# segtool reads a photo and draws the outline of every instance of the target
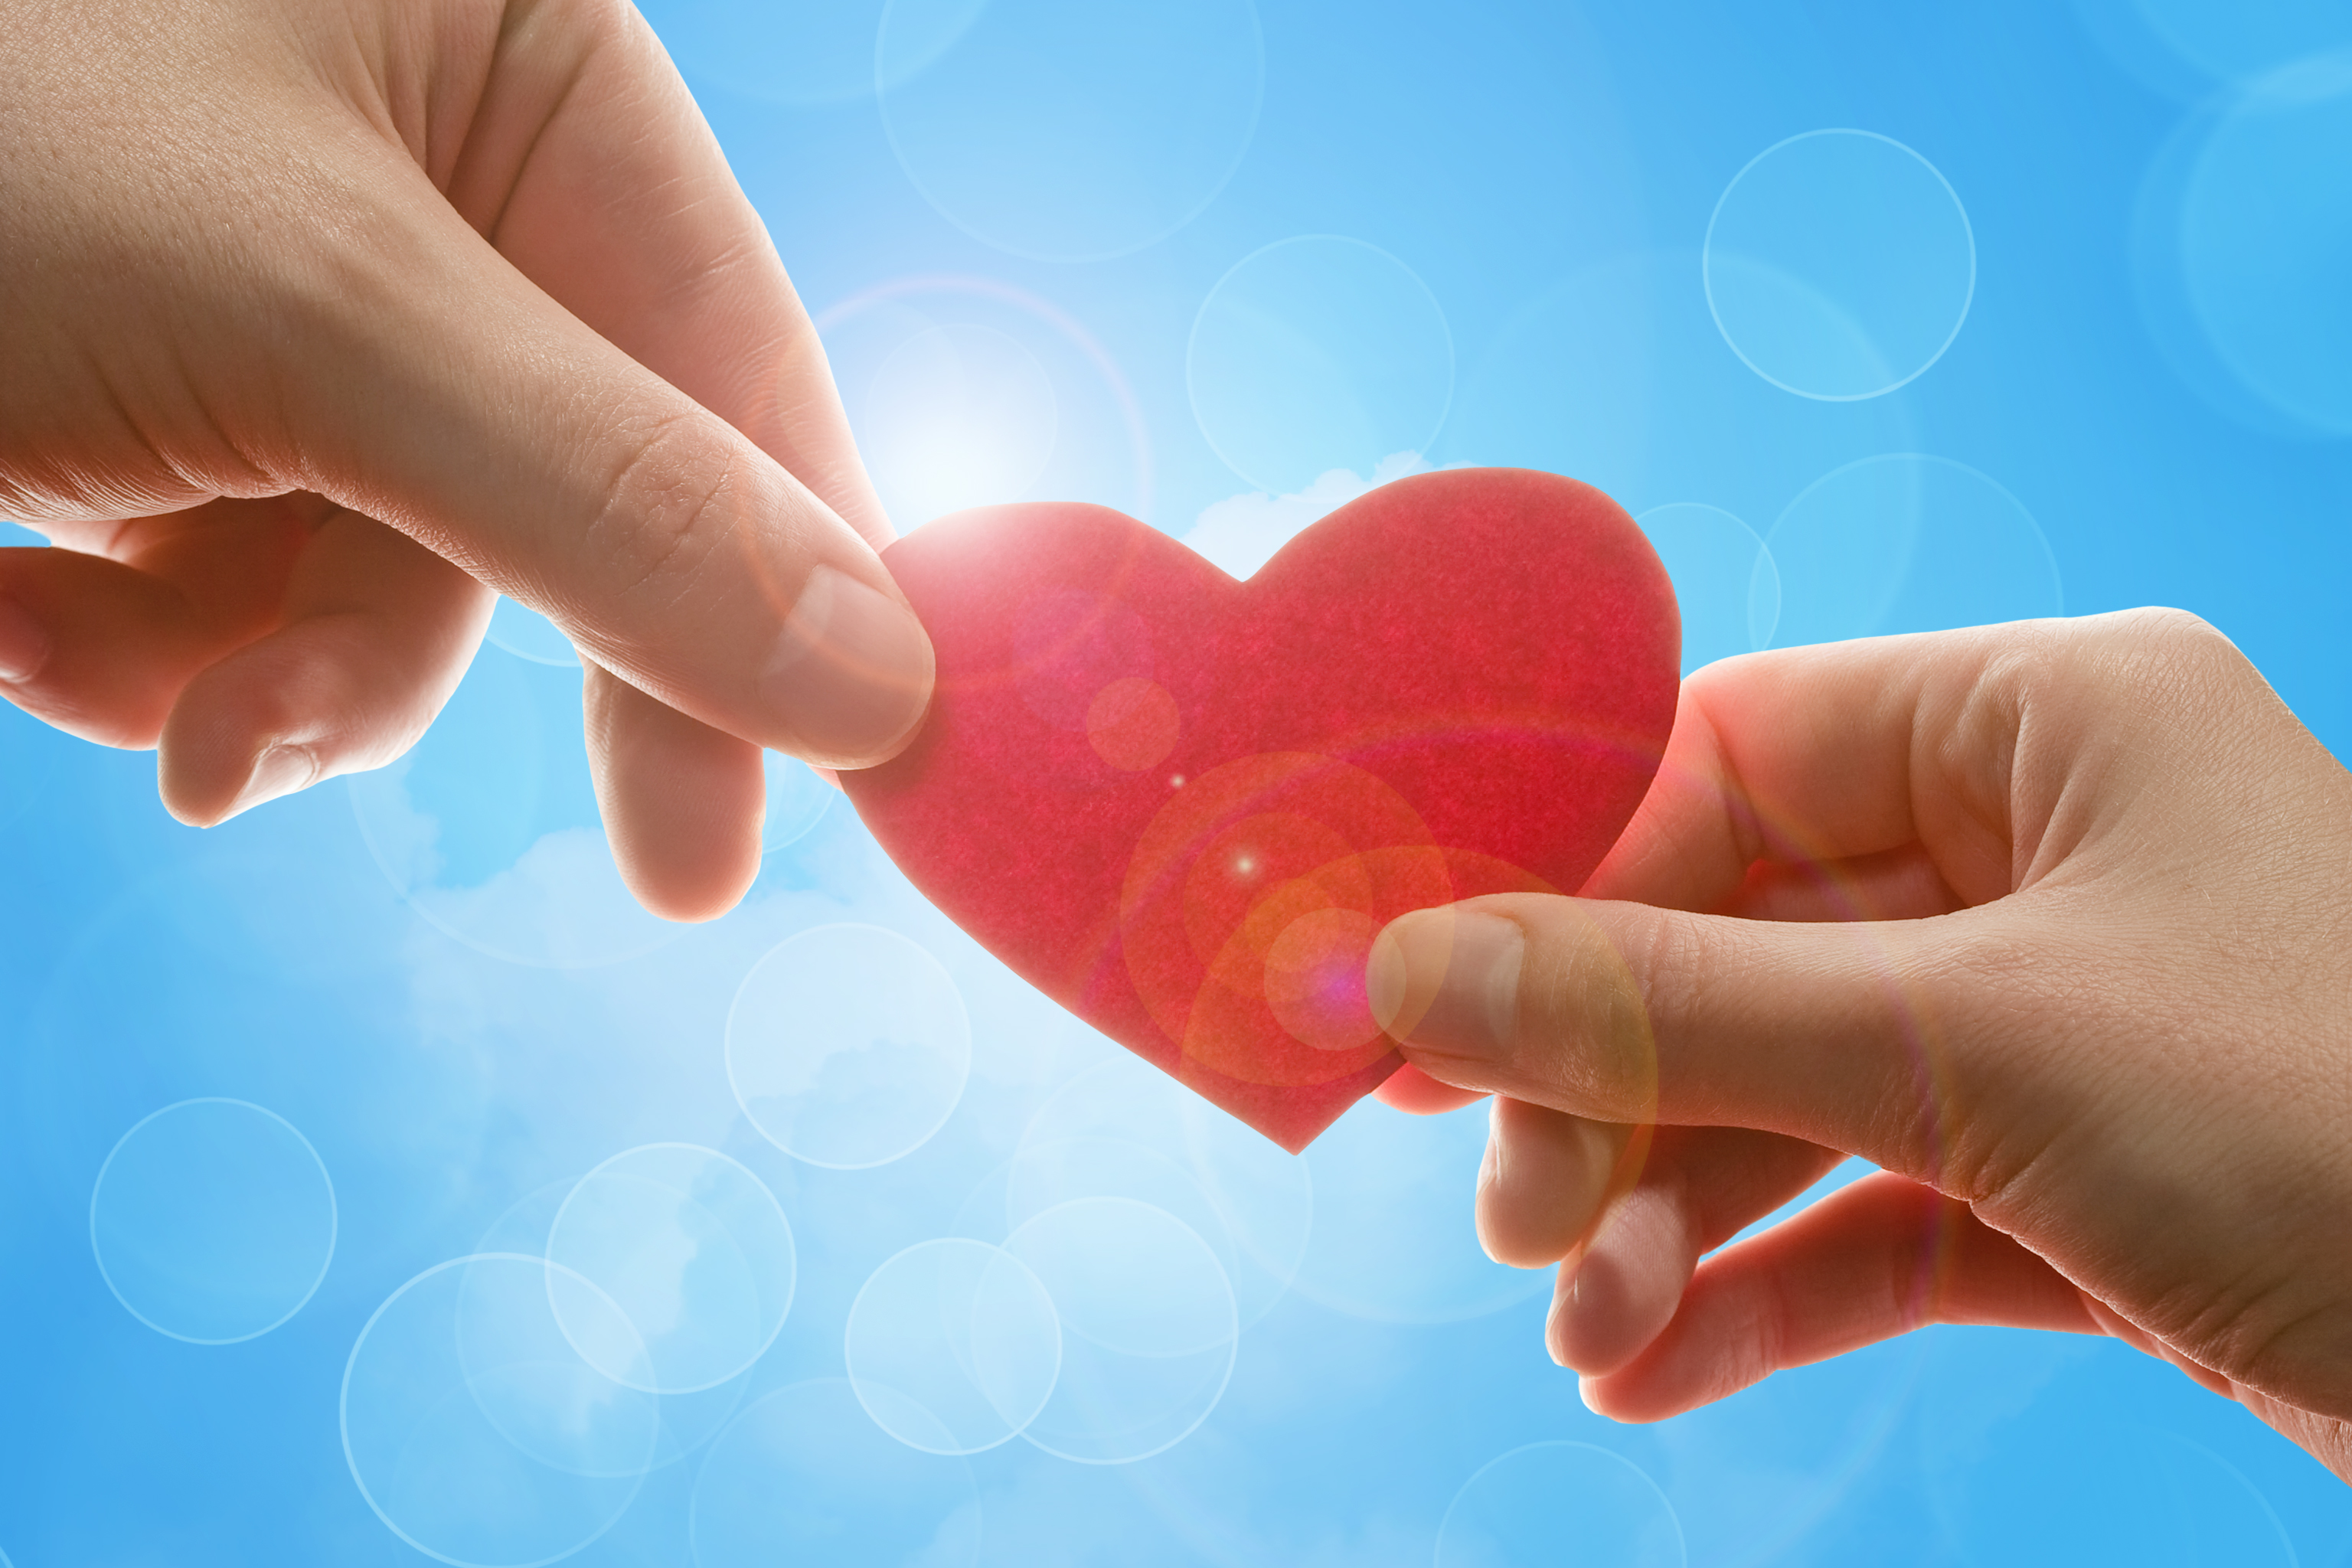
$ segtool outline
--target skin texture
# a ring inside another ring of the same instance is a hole
[[[1562,1266],[1547,1341],[1599,1413],[1651,1421],[1718,1399],[1764,1377],[1934,1322],[1990,1323],[2115,1334],[2235,1400],[2352,1480],[2352,780],[2221,635],[2181,612],[2145,611],[1755,654],[1692,675],[1657,787],[1580,899],[1506,896],[1403,917],[1385,930],[1368,969],[1375,1005],[1415,1063],[1388,1098],[1420,1110],[1498,1095],[1478,1209],[1483,1240],[1506,1263]],[[1769,1230],[1716,1252],[1732,1234],[1795,1196],[1849,1152],[1882,1168]]]
[[[894,755],[918,725],[931,683],[929,646],[875,554],[892,532],[856,457],[816,337],[757,217],[651,31],[623,0],[26,0],[9,8],[0,92],[0,511],[64,548],[0,552],[0,694],[53,724],[110,745],[158,748],[162,797],[183,820],[207,825],[314,781],[394,759],[429,724],[471,659],[498,591],[548,614],[583,650],[589,746],[603,811],[625,876],[653,910],[677,919],[710,918],[735,903],[757,869],[763,745],[838,768]]]

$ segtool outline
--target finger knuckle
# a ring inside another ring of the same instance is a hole
[[[731,443],[711,428],[713,421],[698,410],[674,410],[654,416],[622,446],[585,540],[593,558],[605,563],[619,593],[645,616],[664,619],[704,594],[721,563],[736,552],[748,518],[744,478]]]

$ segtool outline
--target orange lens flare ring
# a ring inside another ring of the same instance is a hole
[[[1494,892],[1556,892],[1538,877],[1489,857],[1435,845],[1420,815],[1391,786],[1362,768],[1314,753],[1274,752],[1224,763],[1174,789],[1138,841],[1122,889],[1119,924],[1127,972],[1154,1021],[1187,1063],[1240,1081],[1286,1087],[1331,1082],[1371,1066],[1394,1047],[1372,1017],[1364,983],[1365,965],[1378,932],[1396,916]]]

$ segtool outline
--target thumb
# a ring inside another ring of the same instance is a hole
[[[548,615],[593,662],[671,707],[746,741],[834,767],[884,760],[909,740],[928,703],[934,670],[929,641],[869,544],[784,468],[725,420],[639,363],[541,291],[447,207],[414,168],[387,153],[373,176],[355,178],[354,201],[383,203],[383,191],[407,193],[397,219],[377,226],[373,255],[343,259],[367,276],[310,306],[279,357],[299,484],[403,529],[501,592]]]
[[[1947,976],[1958,966],[1937,959],[1921,932],[1939,927],[1948,943],[1968,914],[1885,924],[1781,923],[1686,913],[1635,904],[1534,895],[1500,895],[1402,916],[1380,934],[1367,963],[1371,1010],[1413,1065],[1438,1080],[1605,1121],[1739,1126],[1789,1134],[1932,1181],[1941,1166],[1937,1153],[1953,1131],[1942,1113],[1962,1092],[1962,1073],[1948,1058],[1958,1016]]]

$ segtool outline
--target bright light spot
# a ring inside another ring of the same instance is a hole
[[[950,512],[1022,499],[1044,473],[1055,447],[1058,407],[1048,374],[1025,346],[1002,331],[975,325],[947,325],[926,329],[897,346],[880,365],[856,414],[856,435],[884,503],[902,529]]]

